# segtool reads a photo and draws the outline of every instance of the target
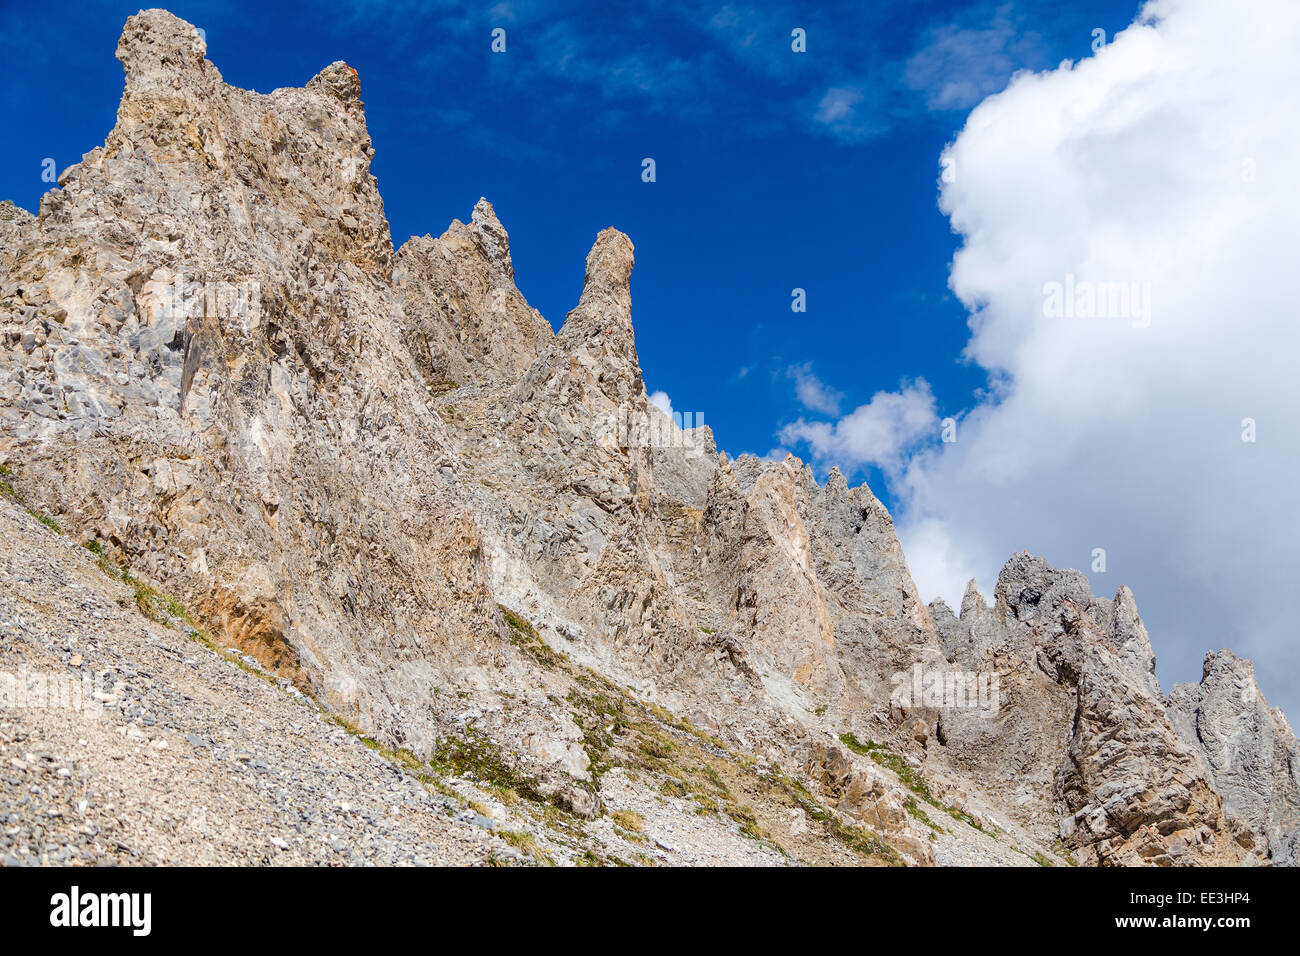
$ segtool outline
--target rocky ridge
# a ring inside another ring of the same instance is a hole
[[[1225,651],[1208,657],[1203,682],[1161,694],[1149,639],[1130,591],[1094,598],[1083,575],[1022,554],[1007,562],[988,606],[972,582],[960,611],[921,601],[887,511],[866,486],[851,488],[836,469],[822,486],[804,463],[721,455],[708,428],[682,430],[646,400],[631,315],[632,241],[613,228],[600,232],[587,258],[583,294],[557,334],[516,288],[507,232],[486,199],[439,237],[414,237],[394,252],[374,176],[357,73],[336,62],[303,87],[261,95],[225,85],[194,28],[161,10],[130,18],[117,51],[127,78],[116,126],[30,213],[0,204],[0,454],[8,495],[61,530],[63,538],[6,503],[2,597],[84,639],[85,614],[36,602],[28,568],[75,560],[78,542],[193,612],[161,614],[152,589],[96,649],[120,663],[201,634],[373,741],[399,776],[430,851],[408,862],[486,861],[489,849],[451,851],[464,808],[514,836],[515,861],[1204,864],[1294,863],[1300,773],[1292,728],[1259,697],[1250,666]],[[5,664],[69,668],[73,649],[5,620]],[[909,692],[914,675],[997,677],[992,709]],[[0,714],[0,743],[54,736],[68,750],[71,732],[40,710]],[[12,779],[0,810],[22,844],[30,816]],[[159,859],[183,859],[196,848],[132,831]],[[96,592],[121,591],[121,573],[102,569]],[[62,592],[76,575],[46,570],[42,585]],[[212,670],[207,692],[239,675]],[[184,671],[152,678],[180,688]],[[232,809],[236,836],[251,817]],[[331,843],[309,827],[304,844]],[[309,771],[328,779],[329,759]]]

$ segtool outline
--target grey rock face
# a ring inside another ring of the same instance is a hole
[[[1269,861],[1279,865],[1296,865],[1300,841],[1300,746],[1283,712],[1268,705],[1256,683],[1253,663],[1237,657],[1229,650],[1206,654],[1201,683],[1175,685],[1169,696],[1169,714],[1179,735],[1200,758],[1215,789],[1223,796],[1225,810],[1265,839]]]
[[[1081,573],[1017,554],[1005,565],[990,608],[972,585],[957,616],[946,605],[922,603],[893,526],[892,516],[866,486],[851,488],[838,469],[820,486],[811,467],[721,454],[708,427],[683,429],[648,401],[636,352],[629,279],[635,256],[632,240],[614,228],[597,236],[585,263],[583,293],[557,335],[515,286],[509,235],[486,199],[439,237],[413,237],[394,255],[371,160],[358,74],[341,61],[301,87],[260,95],[225,85],[195,29],[160,10],[128,20],[118,50],[127,81],[114,130],[61,178],[36,216],[0,203],[0,461],[21,472],[22,494],[80,541],[96,541],[115,559],[184,600],[224,643],[238,648],[386,742],[427,755],[446,739],[489,739],[536,778],[536,791],[575,816],[599,822],[608,797],[597,764],[635,711],[659,733],[690,735],[693,760],[713,759],[757,802],[756,817],[682,832],[724,831],[737,842],[756,832],[759,818],[788,835],[802,860],[860,859],[839,844],[807,849],[808,799],[886,843],[894,859],[912,863],[1067,854],[1100,864],[1295,862],[1296,739],[1281,715],[1258,699],[1244,704],[1250,666],[1224,653],[1207,659],[1206,678],[1165,703],[1154,675],[1154,653],[1131,592],[1122,587],[1113,600],[1095,599]],[[687,793],[665,757],[686,738],[643,738],[652,756],[613,775],[617,799],[658,815],[664,793]],[[997,698],[978,709],[907,694],[912,675],[958,672],[996,679]],[[1016,850],[998,849],[982,826],[996,827]],[[935,828],[918,800],[956,822]]]
[[[1238,830],[1224,815],[1220,795],[1170,721],[1154,675],[1155,657],[1131,592],[1122,586],[1113,601],[1094,598],[1084,576],[1076,570],[1057,571],[1040,558],[1013,555],[1000,575],[991,609],[969,588],[959,620],[945,607],[933,607],[943,645],[950,659],[966,667],[999,669],[1006,697],[995,722],[962,711],[941,714],[938,732],[951,758],[986,787],[1007,791],[1008,802],[1048,825],[1054,820],[1064,844],[1092,863],[1137,864],[1239,863],[1255,849],[1253,837]]]
[[[306,87],[260,95],[224,85],[194,28],[160,10],[131,17],[117,49],[127,80],[115,127],[42,201],[40,215],[6,244],[1,279],[0,450],[29,477],[26,491],[70,531],[97,541],[153,580],[164,581],[240,646],[337,709],[404,740],[427,746],[433,736],[427,693],[437,657],[451,650],[485,661],[500,626],[474,527],[442,467],[449,461],[446,437],[400,339],[399,304],[389,288],[392,254],[355,72],[341,62],[328,67]]]

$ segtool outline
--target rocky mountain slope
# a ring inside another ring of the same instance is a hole
[[[44,197],[38,215],[0,205],[0,459],[6,470],[0,525],[0,665],[12,674],[103,675],[122,685],[91,717],[41,705],[0,708],[0,808],[6,861],[97,859],[472,862],[1291,864],[1300,810],[1296,739],[1284,716],[1263,702],[1249,665],[1225,651],[1208,657],[1203,682],[1162,694],[1133,594],[1094,598],[1083,575],[1022,554],[1007,562],[989,606],[972,585],[959,612],[921,602],[885,507],[834,470],[822,486],[803,463],[720,455],[708,429],[683,430],[646,400],[631,320],[632,241],[611,227],[595,238],[580,299],[557,334],[516,288],[507,232],[486,199],[439,237],[415,237],[394,253],[376,182],[356,71],[335,62],[303,87],[259,95],[225,85],[193,27],[156,9],[130,18],[117,50],[127,78],[115,129]],[[179,832],[195,806],[220,807],[224,838],[205,842]]]

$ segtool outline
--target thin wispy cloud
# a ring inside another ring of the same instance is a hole
[[[722,118],[746,125],[754,135],[808,132],[852,145],[880,136],[920,111],[967,106],[1007,80],[1016,69],[1035,63],[1036,40],[1004,10],[986,27],[941,23],[916,28],[901,59],[877,40],[897,17],[893,6],[855,5],[816,13],[797,6],[667,2],[616,10],[575,3],[504,2],[478,13],[450,3],[372,2],[344,7],[330,20],[341,37],[360,31],[382,35],[417,68],[429,90],[441,88],[448,76],[483,71],[483,54],[496,27],[506,30],[506,52],[488,70],[486,82],[545,97],[554,109],[590,113],[592,102],[602,103],[601,122],[633,121],[646,110],[687,123],[706,124]],[[446,37],[435,49],[413,45],[416,35]],[[804,32],[806,53],[792,49],[792,30]],[[853,46],[836,41],[845,34],[859,38]],[[970,19],[981,20],[984,8],[977,4]]]
[[[906,62],[903,73],[903,84],[924,97],[926,106],[933,110],[968,110],[987,96],[1004,88],[1018,70],[1030,68],[1043,61],[1046,55],[1044,42],[1038,34],[1013,21],[1008,10],[1003,9],[989,22],[974,26],[946,23],[928,30],[921,46]]]
[[[890,122],[880,110],[879,105],[870,101],[867,96],[868,87],[832,87],[821,96],[813,116],[814,123],[840,140],[855,142],[879,135],[889,128]]]
[[[829,415],[839,414],[843,394],[827,385],[813,373],[811,363],[788,366],[786,374],[795,381],[795,389],[798,400],[805,408]]]

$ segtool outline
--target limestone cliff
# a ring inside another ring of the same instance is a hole
[[[752,839],[763,859],[810,862],[1191,864],[1296,861],[1298,748],[1286,719],[1259,698],[1248,662],[1212,654],[1202,684],[1161,696],[1149,639],[1130,591],[1095,599],[1082,575],[1021,554],[1007,562],[990,608],[972,585],[959,613],[921,600],[885,507],[834,469],[823,486],[800,460],[728,459],[706,427],[684,431],[648,402],[638,362],[630,296],[634,244],[612,227],[599,233],[587,258],[582,295],[557,334],[516,287],[507,231],[486,199],[437,238],[415,236],[394,253],[375,178],[357,72],[335,62],[302,87],[261,95],[225,85],[193,27],[156,9],[129,19],[117,51],[127,78],[115,128],[44,197],[37,217],[0,203],[0,454],[13,494],[72,537],[192,608],[200,628],[424,768],[452,774],[452,788],[494,786],[572,816],[567,853],[636,854],[624,825],[594,851],[590,832],[616,804],[669,815],[692,849],[654,838],[681,862],[737,862],[715,847]],[[950,689],[969,676],[993,696],[973,702],[912,691],[934,675]]]

